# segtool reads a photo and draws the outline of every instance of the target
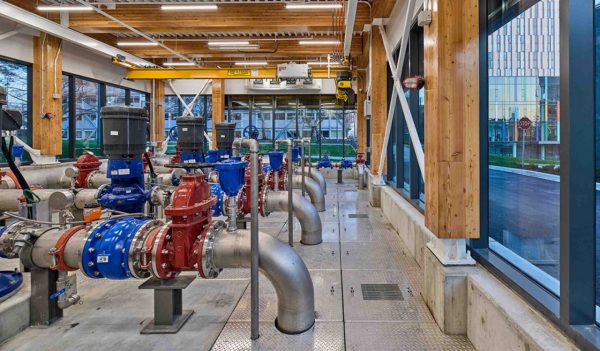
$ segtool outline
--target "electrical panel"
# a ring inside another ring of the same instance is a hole
[[[302,79],[309,78],[309,68],[308,64],[285,63],[277,65],[277,75],[278,79]]]

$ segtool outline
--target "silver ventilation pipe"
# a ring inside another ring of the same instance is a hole
[[[301,243],[305,245],[314,245],[322,243],[322,226],[321,219],[316,209],[306,198],[297,196],[293,198],[292,206],[294,214],[300,223],[301,229]],[[288,191],[282,191],[277,192],[265,190],[263,201],[263,215],[267,216],[272,212],[284,212],[289,210]]]
[[[304,180],[306,189],[308,193],[312,203],[314,205],[318,212],[325,212],[325,196],[321,188],[318,183],[311,178],[305,178]],[[292,189],[301,189],[302,185],[302,175],[294,175],[292,182]]]
[[[301,333],[311,328],[315,323],[314,300],[314,287],[309,271],[299,255],[290,247],[270,235],[260,232],[259,239],[261,244],[258,252],[260,269],[270,281],[276,290],[278,310],[276,325],[281,332],[291,334]],[[241,230],[232,233],[225,231],[225,224],[221,222],[221,227],[205,237],[203,247],[201,268],[204,276],[215,278],[223,268],[250,267],[252,254],[249,231]]]

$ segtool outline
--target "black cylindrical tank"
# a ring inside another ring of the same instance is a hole
[[[140,157],[145,150],[148,124],[149,122],[146,110],[142,108],[129,106],[106,106],[101,109],[102,134],[103,138],[103,153],[111,158],[121,158]]]
[[[232,144],[235,139],[235,129],[236,123],[223,122],[215,124],[216,136],[216,142],[218,150],[232,150]]]
[[[204,152],[204,119],[201,117],[179,117],[176,119],[178,136],[178,143],[180,151],[186,153]]]

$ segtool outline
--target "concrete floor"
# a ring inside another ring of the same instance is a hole
[[[260,339],[250,342],[250,320],[249,271],[242,269],[227,270],[216,280],[195,280],[184,292],[184,308],[196,311],[179,333],[174,335],[139,335],[141,324],[152,316],[152,291],[136,289],[141,281],[113,281],[88,279],[80,276],[79,287],[84,303],[67,309],[63,319],[46,329],[29,328],[0,346],[1,350],[210,350],[392,350],[473,350],[472,346],[465,336],[447,336],[441,332],[428,310],[420,294],[422,285],[420,269],[389,224],[385,220],[380,210],[369,207],[367,191],[356,191],[356,184],[348,180],[342,185],[328,182],[327,211],[320,214],[323,222],[323,243],[315,246],[304,246],[299,243],[300,233],[299,223],[294,223],[295,248],[303,258],[311,273],[315,289],[316,324],[314,328],[300,335],[284,335],[275,330],[276,301],[274,289],[266,278],[260,277]],[[397,284],[400,292],[396,300],[363,300],[363,284]],[[260,218],[260,229],[287,242],[288,234],[285,213],[274,213],[267,218]],[[5,260],[0,262],[0,270],[16,263]]]

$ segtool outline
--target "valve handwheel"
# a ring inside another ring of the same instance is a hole
[[[243,136],[247,138],[251,138],[257,140],[259,135],[259,131],[257,127],[253,125],[248,125],[243,131]]]
[[[171,141],[176,141],[178,140],[178,136],[177,127],[175,126],[170,129],[168,133],[169,139]]]

